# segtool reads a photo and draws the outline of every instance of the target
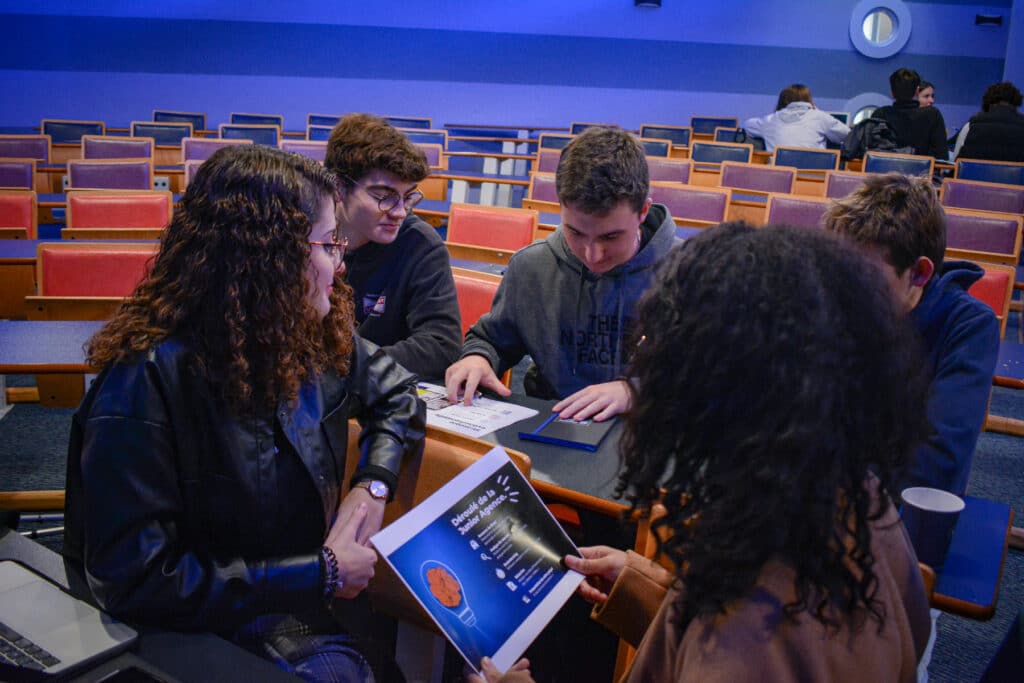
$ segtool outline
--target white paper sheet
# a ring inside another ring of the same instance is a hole
[[[418,393],[427,404],[427,424],[472,437],[479,437],[537,414],[537,410],[513,404],[482,397],[475,398],[471,407],[460,404],[451,405],[447,400],[445,387],[422,382],[417,384]]]

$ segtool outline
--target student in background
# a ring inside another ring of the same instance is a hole
[[[516,252],[497,291],[491,309],[467,333],[461,359],[446,370],[448,400],[470,403],[478,387],[509,395],[497,376],[529,354],[534,362],[524,381],[527,394],[548,399],[562,399],[553,408],[565,418],[605,420],[628,409],[630,394],[627,377],[631,350],[624,342],[633,326],[637,301],[653,276],[654,268],[676,242],[675,225],[666,207],[650,201],[648,168],[642,147],[631,134],[616,128],[595,127],[582,132],[562,151],[557,171],[556,186],[562,212],[562,224],[555,233]]]
[[[412,212],[422,196],[416,185],[430,174],[425,155],[406,136],[380,117],[359,113],[344,116],[331,132],[324,163],[341,181],[341,195],[338,205],[338,228],[349,244],[345,259],[348,284],[353,288],[358,335],[377,344],[403,366],[422,377],[439,378],[458,355],[462,340],[461,318],[447,250],[436,230]]]
[[[1021,92],[1009,81],[995,84],[986,89],[982,101],[982,109],[965,124],[958,137],[953,157],[960,158],[1020,162],[1024,161],[1024,116],[1018,110],[1022,102]]]
[[[929,180],[894,174],[868,174],[864,184],[848,197],[835,201],[823,219],[826,229],[854,240],[876,259],[891,286],[899,306],[914,326],[927,354],[926,361],[931,379],[928,398],[928,416],[931,426],[929,437],[917,450],[900,477],[897,492],[908,486],[926,486],[942,489],[961,496],[965,493],[976,443],[984,423],[999,346],[999,326],[992,309],[966,292],[984,274],[981,266],[965,261],[943,261],[946,243],[945,216]]]
[[[379,527],[402,460],[422,444],[425,416],[412,376],[376,346],[353,335],[351,291],[344,283],[344,242],[339,238],[335,215],[336,177],[313,160],[267,147],[246,145],[220,149],[200,167],[166,231],[151,269],[121,310],[87,344],[88,361],[103,368],[73,418],[68,460],[65,555],[83,562],[91,590],[103,609],[126,619],[163,628],[214,631],[307,680],[372,680],[372,673],[345,626],[332,616],[331,601],[357,597],[373,575],[376,556],[367,540]],[[350,416],[361,421],[360,453],[346,453]],[[360,458],[351,482],[344,481],[347,458]]]
[[[897,147],[911,147],[915,154],[935,157],[942,161],[948,160],[949,152],[946,141],[945,124],[941,113],[935,106],[923,106],[915,99],[921,80],[918,72],[903,67],[890,75],[891,94],[894,100],[893,104],[878,108],[873,112],[872,118],[885,120],[895,134]]]
[[[778,146],[787,146],[825,148],[827,142],[841,144],[849,133],[849,127],[828,114],[817,109],[814,105],[809,88],[801,84],[793,84],[780,91],[775,112],[767,116],[751,118],[744,121],[743,127],[748,134],[765,139],[766,150],[771,151]]]
[[[666,512],[651,524],[672,571],[637,554],[602,546],[580,548],[582,557],[565,557],[566,566],[587,575],[579,594],[596,604],[593,616],[638,648],[626,681],[912,681],[928,635],[928,606],[917,561],[889,494],[892,474],[925,432],[924,388],[911,335],[878,269],[857,250],[830,235],[802,229],[725,224],[690,239],[668,257],[639,306],[638,324],[647,337],[636,351],[632,368],[636,393],[621,445],[625,467],[618,487],[634,508],[647,513],[658,502]],[[524,680],[522,670],[502,676],[490,667],[487,682]]]
[[[920,107],[926,107],[933,106],[935,101],[935,89],[932,83],[922,80],[918,86],[914,99],[918,102]]]

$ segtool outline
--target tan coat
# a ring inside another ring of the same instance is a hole
[[[876,621],[868,620],[858,629],[846,623],[836,632],[828,632],[823,625],[808,614],[800,614],[795,622],[783,618],[782,607],[794,597],[793,570],[780,562],[771,562],[763,568],[753,594],[710,620],[694,619],[682,633],[672,619],[672,603],[678,599],[678,587],[671,587],[674,576],[660,566],[630,551],[626,566],[604,604],[595,607],[593,617],[639,648],[625,681],[725,682],[768,681],[775,683],[813,681],[869,681],[873,683],[916,681],[916,666],[928,639],[930,626],[928,606],[917,561],[895,509],[891,507],[885,516],[872,524],[872,548],[878,585],[877,598],[887,618],[880,632]]]

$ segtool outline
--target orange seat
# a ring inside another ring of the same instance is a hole
[[[170,192],[160,191],[68,191],[67,196],[67,229],[102,228],[164,228],[170,220],[173,208],[173,200]]]
[[[158,245],[142,243],[107,244],[101,243],[65,242],[61,243],[41,243],[37,250],[37,279],[40,296],[53,297],[124,297],[132,294],[148,268],[148,263],[156,253]]]
[[[1000,338],[1002,338],[1006,327],[1015,274],[1015,269],[1008,265],[984,263],[980,264],[984,269],[984,275],[968,288],[968,293],[989,306],[995,314],[1000,323]]]
[[[501,281],[500,277],[453,267],[452,271],[455,283],[460,314],[462,321],[462,332],[463,336],[479,319],[483,314],[490,311],[494,295]]]
[[[0,236],[9,239],[37,239],[37,197],[35,191],[18,189],[16,190],[0,190]]]
[[[536,211],[521,209],[461,204],[453,204],[450,209],[447,238],[448,242],[514,251],[529,244],[533,239],[538,222],[538,215]]]

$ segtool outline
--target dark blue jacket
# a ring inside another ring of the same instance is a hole
[[[984,424],[999,347],[999,326],[993,310],[967,293],[967,289],[983,275],[982,268],[972,263],[956,261],[946,263],[927,285],[920,301],[911,314],[911,319],[922,338],[932,376],[929,392],[927,411],[932,430],[926,442],[918,448],[899,484],[897,492],[908,486],[928,486],[945,490],[962,496],[965,492],[976,442]]]

